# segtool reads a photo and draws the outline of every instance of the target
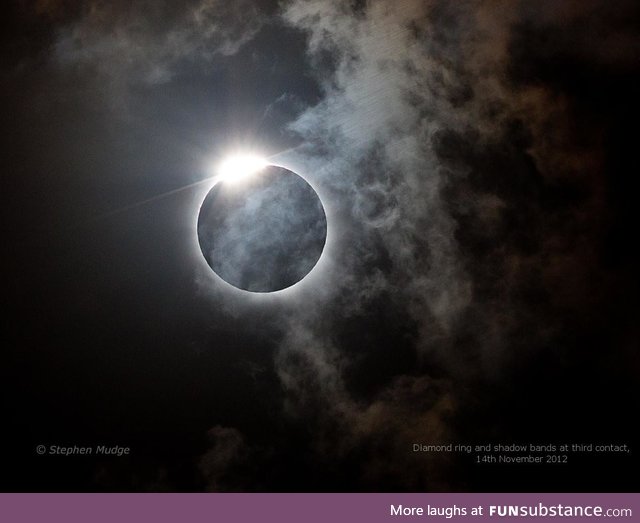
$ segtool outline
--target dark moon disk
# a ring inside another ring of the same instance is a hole
[[[294,172],[278,166],[267,166],[259,172],[236,182],[218,182],[208,193],[200,209],[197,230],[200,247],[208,264],[218,276],[235,287],[254,292],[274,292],[291,286],[303,279],[317,263],[325,245],[327,230],[326,216],[318,195],[306,181]]]

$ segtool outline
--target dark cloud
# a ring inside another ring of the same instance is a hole
[[[209,430],[209,436],[212,442],[212,447],[200,458],[199,468],[206,482],[206,489],[213,492],[218,491],[241,490],[245,482],[233,484],[233,476],[244,462],[248,461],[249,453],[245,441],[241,433],[235,429],[217,426]]]
[[[582,115],[573,102],[572,93],[522,68],[537,65],[535,60],[522,60],[522,53],[538,52],[541,63],[558,51],[584,68],[628,69],[638,40],[620,12],[593,1],[586,10],[578,3],[527,5],[509,2],[369,2],[354,11],[344,1],[289,2],[284,14],[288,22],[307,31],[310,61],[327,66],[319,68],[326,97],[290,126],[309,143],[301,163],[325,164],[315,183],[326,187],[333,204],[337,263],[326,277],[333,287],[324,306],[292,321],[278,360],[279,375],[302,416],[314,409],[322,412],[315,435],[322,454],[329,455],[336,438],[361,448],[374,433],[386,440],[383,460],[375,461],[378,473],[408,488],[434,488],[428,477],[409,477],[403,464],[410,441],[442,441],[466,437],[467,426],[458,433],[440,409],[444,401],[448,417],[454,419],[471,383],[509,379],[512,367],[523,365],[552,345],[560,359],[568,357],[572,329],[583,330],[594,306],[606,299],[605,281],[612,277],[598,258],[603,249],[606,171],[600,127],[575,128]],[[381,321],[390,315],[406,320],[404,334],[417,333],[410,339],[364,341],[371,316]],[[358,367],[392,366],[399,356],[408,362],[390,374],[378,374],[377,394],[357,402]],[[431,374],[442,375],[435,393],[440,402],[424,403],[397,393],[398,382],[425,398],[433,389]],[[363,340],[360,346],[344,330],[344,317],[351,318]],[[585,45],[594,24],[602,35],[596,44]],[[360,431],[361,422],[374,416],[370,429]],[[441,478],[434,482],[445,489],[449,485]],[[629,4],[623,5],[629,15],[636,10]],[[376,354],[377,342],[386,349]],[[326,310],[341,311],[332,318]]]

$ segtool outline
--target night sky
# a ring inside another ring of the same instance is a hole
[[[640,55],[640,7],[636,0],[439,0],[135,1],[11,0],[2,5],[2,276],[2,491],[637,491],[639,391],[637,241]],[[234,289],[214,275],[199,250],[196,228],[199,207],[211,186],[212,166],[237,150],[256,153],[301,175],[317,191],[326,213],[328,234],[321,259],[306,279],[280,293],[254,294]],[[631,455],[574,456],[565,466],[481,466],[465,455],[413,453],[412,444],[509,443],[627,443]],[[39,456],[34,449],[39,445],[131,447],[130,456]]]

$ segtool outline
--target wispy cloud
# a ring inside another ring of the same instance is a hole
[[[175,5],[165,2],[128,3],[120,2],[90,2],[80,16],[60,29],[55,49],[55,57],[60,64],[71,67],[87,67],[109,84],[162,83],[170,80],[183,63],[208,63],[216,56],[228,56],[234,54],[255,35],[265,21],[265,17],[252,1],[226,2],[218,0],[195,0]]]

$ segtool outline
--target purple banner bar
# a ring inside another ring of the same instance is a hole
[[[51,523],[127,523],[132,522],[177,523],[207,523],[216,522],[235,523],[254,522],[303,523],[365,522],[369,523],[426,521],[459,522],[563,521],[574,522],[606,520],[640,521],[640,494],[443,494],[239,494],[0,494],[0,521],[10,523],[46,522]]]

